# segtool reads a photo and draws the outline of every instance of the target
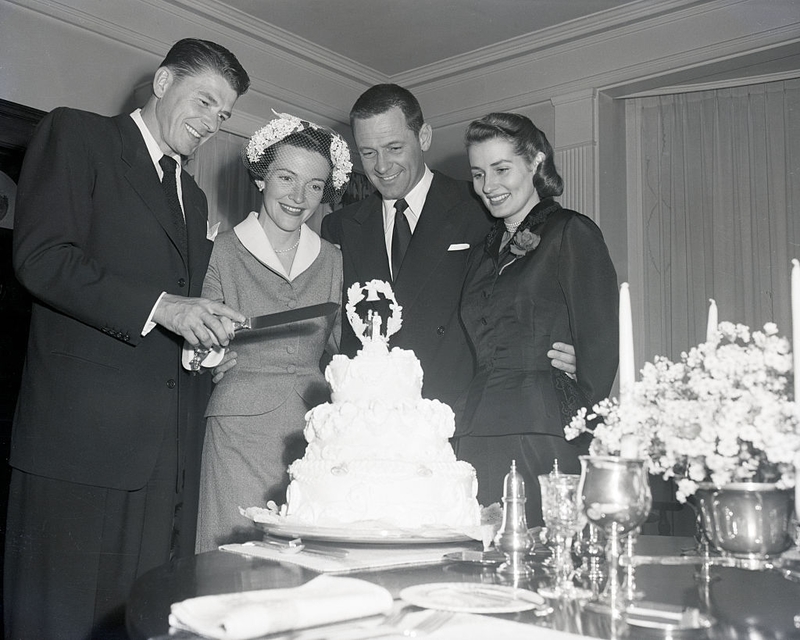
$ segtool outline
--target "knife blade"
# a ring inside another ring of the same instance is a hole
[[[244,330],[255,330],[273,327],[294,322],[326,316],[333,314],[338,310],[339,304],[335,302],[324,303],[268,314],[246,318],[242,323],[234,322],[234,329],[236,332]]]

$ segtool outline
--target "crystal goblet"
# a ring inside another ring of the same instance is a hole
[[[542,513],[547,532],[548,541],[553,553],[552,565],[554,574],[554,583],[551,589],[546,589],[555,597],[566,597],[570,598],[585,597],[590,593],[575,586],[573,580],[575,571],[571,550],[573,538],[585,525],[586,520],[578,501],[577,493],[580,476],[575,474],[552,473],[538,476],[542,499]]]
[[[589,521],[599,526],[606,532],[607,542],[606,551],[608,574],[606,585],[600,599],[610,610],[612,617],[620,618],[624,607],[619,579],[620,540],[621,536],[640,527],[646,519],[652,506],[652,500],[645,463],[643,459],[626,458],[609,456],[580,456],[582,471],[578,491],[581,507]]]

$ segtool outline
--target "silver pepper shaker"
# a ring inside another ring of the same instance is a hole
[[[524,480],[517,471],[515,461],[512,461],[509,473],[505,476],[503,494],[503,517],[501,526],[494,540],[496,548],[506,555],[506,561],[498,567],[497,573],[504,576],[508,576],[516,578],[533,576],[533,570],[527,563],[527,557],[534,545],[533,541],[528,532],[525,510],[526,497]]]

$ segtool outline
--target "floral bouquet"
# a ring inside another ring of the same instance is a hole
[[[768,322],[762,331],[751,332],[748,326],[724,322],[719,324],[714,338],[682,354],[679,363],[660,356],[645,366],[622,405],[615,399],[602,400],[589,411],[582,408],[565,428],[567,440],[593,429],[591,455],[634,455],[648,460],[650,473],[677,480],[677,499],[682,502],[696,491],[700,482],[708,482],[720,487],[731,482],[775,482],[779,488],[791,488],[795,482],[794,457],[800,449],[800,416],[792,397],[792,359],[788,339],[777,336],[777,326]]]

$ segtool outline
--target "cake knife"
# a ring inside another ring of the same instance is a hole
[[[243,330],[254,330],[263,329],[308,319],[330,315],[338,310],[340,305],[335,302],[324,302],[326,303],[317,304],[284,311],[246,318],[244,322],[234,322],[234,330],[237,332]]]
[[[340,305],[334,301],[268,314],[246,318],[244,322],[234,322],[234,332],[238,333],[244,330],[256,330],[269,328],[318,317],[328,316],[336,312]],[[202,365],[209,368],[216,366],[223,359],[224,349],[220,347],[212,350],[201,346],[193,348],[187,345],[184,347],[182,359],[185,368],[194,372],[199,371]]]

